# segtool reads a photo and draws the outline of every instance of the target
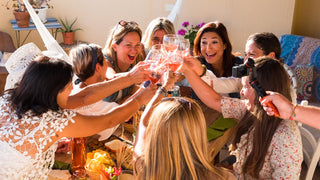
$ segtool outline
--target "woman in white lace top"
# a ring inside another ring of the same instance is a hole
[[[47,179],[48,174],[51,169],[54,162],[54,154],[57,147],[56,141],[63,137],[78,137],[89,136],[127,120],[142,104],[147,103],[152,96],[153,92],[137,95],[137,97],[119,106],[111,111],[107,114],[99,116],[84,116],[76,113],[71,110],[62,109],[60,104],[67,104],[69,95],[73,87],[72,82],[73,71],[71,65],[61,60],[53,59],[43,56],[30,63],[23,76],[19,84],[16,88],[5,91],[0,98],[0,179]]]

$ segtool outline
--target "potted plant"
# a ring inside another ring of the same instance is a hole
[[[61,18],[59,18],[61,25],[62,23],[63,28],[58,31],[61,32],[62,32],[64,43],[65,44],[69,45],[74,43],[74,40],[75,32],[79,30],[83,30],[80,28],[72,29],[73,26],[77,20],[77,18],[73,20],[71,24],[69,24],[66,18],[65,18],[64,22]]]
[[[42,22],[45,23],[46,23],[47,19],[46,21],[46,16],[48,8],[52,8],[54,7],[49,4],[49,2],[51,0],[29,0],[29,2],[32,6]],[[32,23],[32,20],[31,21]]]
[[[8,7],[10,7],[9,3],[12,2],[14,3],[10,6],[13,8],[13,13],[15,17],[18,27],[23,28],[29,27],[30,17],[30,16],[24,4],[19,1],[21,0],[8,0],[6,5],[7,9],[11,9]]]

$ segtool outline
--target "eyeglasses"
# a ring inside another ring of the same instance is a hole
[[[161,102],[172,101],[178,101],[180,104],[181,105],[184,107],[189,109],[190,111],[191,109],[191,102],[190,102],[187,100],[181,97],[165,97],[167,98],[163,98],[161,101]]]
[[[134,27],[139,25],[135,22],[133,21],[126,22],[128,21],[122,20],[121,21],[120,20],[118,24],[122,26],[123,27],[127,27],[125,26],[129,25]]]

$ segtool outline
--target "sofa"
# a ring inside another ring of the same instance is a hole
[[[284,60],[285,64],[292,68],[296,80],[295,84],[297,89],[297,99],[301,101],[302,100],[307,100],[311,102],[320,103],[320,75],[319,77],[320,69],[320,39],[313,38],[309,37],[288,34],[280,36],[280,40],[282,51],[281,56]]]

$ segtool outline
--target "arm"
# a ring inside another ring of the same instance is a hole
[[[148,78],[148,72],[144,70],[144,66],[140,65],[142,66],[136,66],[129,72],[108,81],[98,83],[87,86],[77,93],[69,96],[67,101],[66,104],[60,103],[62,102],[58,103],[61,108],[68,109],[73,109],[94,103],[106,97],[119,90],[129,86],[135,83],[139,83],[142,82]]]
[[[242,87],[241,83],[241,79],[239,78],[230,77],[226,78],[222,77],[223,78],[217,78],[215,74],[211,71],[207,69],[205,75],[200,78],[205,81],[207,84],[211,86],[212,84],[216,85],[212,88],[217,92],[220,93],[225,93],[240,92],[240,91]],[[201,63],[198,59],[191,56],[186,56],[185,58],[185,62],[188,63],[190,68],[199,76],[204,72],[204,68],[203,68]]]
[[[147,103],[151,99],[154,94],[156,90],[156,86],[150,86],[142,91],[134,98],[111,110],[107,114],[96,116],[86,116],[78,114],[74,117],[75,123],[71,123],[66,126],[61,133],[56,133],[61,137],[83,137],[92,135],[102,131],[103,130],[113,127],[120,123],[124,122],[130,118],[140,107],[143,104]]]
[[[201,79],[199,75],[192,69],[192,64],[190,63],[186,60],[184,60],[183,64],[180,69],[184,74],[192,88],[200,99],[203,102],[208,106],[220,112],[221,112],[221,95],[219,94],[213,89],[205,82]]]
[[[267,93],[270,94],[263,99],[261,103],[266,111],[268,115],[274,116],[274,113],[271,108],[267,107],[266,103],[270,101],[275,105],[278,110],[280,114],[280,118],[284,119],[288,119],[291,117],[293,110],[293,103],[280,94],[275,92],[268,91]],[[318,107],[297,105],[294,111],[296,115],[293,119],[294,120],[313,127],[319,129],[320,129],[320,108]]]
[[[143,149],[145,132],[147,128],[149,121],[149,119],[151,115],[154,108],[154,105],[160,101],[164,96],[163,94],[159,93],[159,89],[157,92],[148,104],[141,117],[137,133],[135,144],[134,153],[134,157],[140,156],[142,153]],[[174,77],[173,72],[169,72],[171,73],[168,73],[165,81],[163,86],[162,87],[166,89],[168,91],[170,87],[174,84]]]

